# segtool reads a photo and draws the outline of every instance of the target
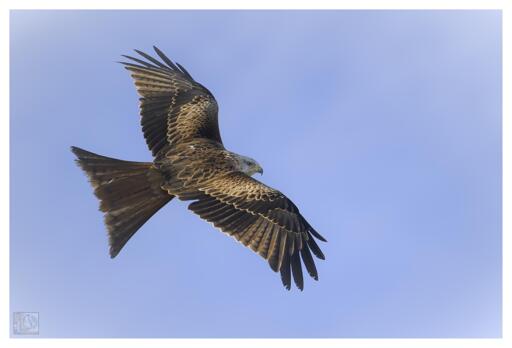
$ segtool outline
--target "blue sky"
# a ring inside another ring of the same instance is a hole
[[[11,231],[10,312],[39,312],[41,337],[499,337],[501,333],[501,15],[499,11],[11,11],[10,219]],[[285,192],[300,208],[306,219],[330,241],[321,245],[327,261],[318,261],[319,283],[307,278],[304,291],[286,291],[264,260],[187,210],[185,202],[171,201],[134,236],[116,259],[109,259],[106,234],[95,197],[83,173],[75,166],[69,146],[74,145],[108,156],[137,161],[151,161],[139,124],[137,95],[127,72],[115,62],[134,48],[149,51],[154,43],[212,91],[220,106],[220,128],[226,148],[255,158],[265,169],[262,181]]]

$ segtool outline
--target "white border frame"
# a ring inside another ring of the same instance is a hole
[[[488,348],[510,346],[512,343],[506,328],[510,327],[510,302],[507,294],[511,294],[510,277],[510,256],[505,252],[510,250],[510,220],[506,213],[510,207],[510,187],[505,179],[511,175],[510,140],[505,136],[511,133],[510,123],[506,116],[510,116],[510,104],[506,96],[512,96],[510,86],[511,36],[511,1],[501,1],[452,0],[412,1],[351,1],[341,0],[336,2],[325,0],[306,1],[264,0],[249,0],[244,2],[229,0],[215,1],[214,7],[212,1],[198,0],[176,1],[144,0],[125,0],[121,1],[109,0],[77,0],[73,1],[57,0],[36,1],[32,0],[2,0],[0,4],[0,30],[1,46],[0,65],[2,80],[0,87],[0,106],[2,110],[2,124],[0,128],[1,188],[2,196],[0,211],[1,216],[0,253],[0,309],[0,346],[5,347],[30,347],[36,345],[55,347],[68,347],[72,345],[80,347],[88,347],[92,344],[105,347],[120,346],[129,348],[138,346],[167,347],[171,344],[186,347],[208,344],[215,347],[237,347],[241,345],[255,347],[264,344],[300,347],[320,346],[327,347],[338,347],[342,344],[352,347],[369,347],[380,346],[397,348],[414,346],[421,347],[430,347],[434,345],[445,347],[483,347]],[[252,339],[26,339],[10,338],[9,285],[9,72],[9,13],[10,9],[495,9],[502,10],[503,38],[503,197],[503,339],[262,339],[258,340]]]

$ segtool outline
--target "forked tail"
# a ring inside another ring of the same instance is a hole
[[[77,156],[77,163],[87,174],[94,189],[94,193],[100,201],[100,209],[104,213],[104,221],[109,233],[110,257],[115,257],[127,242],[142,225],[162,207],[174,197],[161,189],[162,175],[152,167],[152,163],[144,162],[132,162],[115,159],[98,155],[76,147],[71,147],[72,152]]]

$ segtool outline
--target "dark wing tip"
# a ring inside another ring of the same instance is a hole
[[[298,289],[303,290],[304,284],[302,268],[301,259],[300,255],[299,250],[295,250],[293,254],[291,256],[291,265],[293,277],[294,282]]]
[[[164,56],[168,59],[169,59],[162,50],[161,50],[155,45],[153,45],[153,49],[158,55],[159,56],[161,57]]]
[[[303,245],[303,248],[300,250],[303,262],[306,267],[306,269],[308,273],[313,279],[318,280],[318,272],[316,268],[315,264],[310,251],[308,245]]]
[[[81,159],[82,159],[84,154],[83,150],[77,147],[73,146],[70,147],[70,148],[72,152],[76,157],[74,160],[74,161],[79,167],[83,169]]]
[[[280,271],[282,283],[287,290],[290,290],[291,286],[291,279],[290,258],[288,252],[285,252],[283,261],[282,262]]]
[[[310,236],[311,237],[307,239],[307,244],[309,247],[309,248],[317,258],[324,260],[325,260],[325,256],[313,238]]]
[[[161,68],[167,70],[171,70],[174,68],[171,66],[167,66],[153,57],[148,54],[145,53],[145,52],[135,49],[134,51],[141,56],[146,59],[150,62],[154,64],[155,64],[156,67]]]
[[[153,47],[154,50],[160,58],[171,68],[174,70],[180,71],[180,69],[163,53],[158,47],[154,46]]]
[[[120,252],[124,244],[118,244],[120,243],[112,238],[109,231],[109,254],[111,259],[114,259]]]
[[[138,49],[133,50],[145,60],[144,60],[127,55],[120,55],[123,57],[128,59],[132,63],[121,61],[116,62],[124,65],[126,69],[130,70],[130,68],[157,70],[158,71],[172,71],[179,74],[188,79],[195,82],[191,75],[184,67],[179,64],[174,62],[170,59],[157,47],[153,45],[153,48],[157,54],[161,61]]]
[[[109,251],[110,258],[113,259],[118,255],[120,250],[115,250],[115,249],[111,247]]]
[[[324,242],[327,242],[327,240],[319,233],[310,225],[308,223],[308,229],[310,233],[318,239]]]
[[[130,65],[132,67],[137,66],[134,64],[129,62],[123,61],[115,61],[115,63],[121,64],[125,67],[123,68],[129,69]]]
[[[279,271],[278,267],[278,263],[276,262],[271,262],[269,259],[269,262],[268,262],[272,271],[277,272]]]
[[[72,152],[77,158],[78,160],[81,159],[93,157],[97,157],[99,155],[95,155],[95,154],[78,147],[74,146],[71,146],[70,148]]]
[[[188,77],[193,80],[192,76],[190,74],[183,66],[176,62],[176,64],[184,74]]]
[[[179,72],[180,72],[192,80],[193,80],[192,76],[191,75],[183,66],[176,62],[172,62],[172,60],[167,57],[159,48],[154,45],[153,48],[154,50],[161,59],[168,65],[173,69],[178,71]]]
[[[142,56],[148,59],[149,61],[154,63],[155,64],[152,64],[146,61],[127,55],[121,55],[121,56],[139,64],[140,64],[140,66],[134,65],[132,66],[139,67],[143,67],[145,68],[161,70],[161,68],[152,61],[155,59],[149,59],[145,56]],[[122,63],[126,65],[132,64],[134,63]],[[136,52],[142,55],[143,54],[139,53],[140,51]]]

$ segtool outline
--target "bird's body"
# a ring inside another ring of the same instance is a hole
[[[114,258],[130,238],[149,218],[174,197],[192,202],[189,209],[264,257],[274,271],[280,271],[283,283],[289,290],[292,273],[297,287],[303,288],[301,258],[312,278],[319,279],[311,252],[323,260],[324,256],[313,237],[326,241],[302,216],[296,206],[282,193],[252,178],[252,174],[264,172],[255,160],[227,150],[222,143],[217,120],[218,106],[212,94],[203,86],[196,82],[184,68],[168,59],[161,51],[155,48],[163,63],[142,52],[137,51],[146,61],[131,57],[126,57],[139,64],[123,63],[131,73],[141,98],[141,124],[146,141],[155,158],[153,162],[128,162],[102,156],[74,147],[73,152],[77,155],[79,164],[88,175],[100,202],[100,210],[105,213],[105,223],[109,232],[110,254]]]
[[[249,176],[262,171],[260,166],[253,160],[245,156],[242,156],[227,150],[219,143],[206,139],[199,139],[179,144],[170,150],[162,157],[155,160],[155,164],[159,169],[163,173],[169,178],[165,185],[167,191],[171,194],[179,196],[184,189],[187,193],[193,190],[198,190],[210,181],[217,179],[219,175],[228,174],[232,172],[241,172]]]

